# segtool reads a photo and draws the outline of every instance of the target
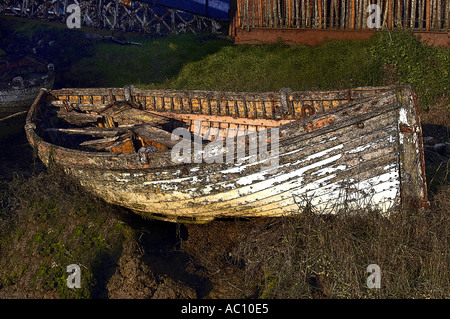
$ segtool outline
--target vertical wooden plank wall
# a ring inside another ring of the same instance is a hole
[[[236,27],[248,29],[258,27],[281,28],[305,28],[328,29],[345,29],[356,30],[367,29],[367,19],[370,13],[366,11],[369,4],[378,4],[381,9],[381,18],[382,26],[390,29],[401,28],[408,28],[418,31],[441,31],[448,32],[450,28],[450,0],[235,0],[237,4],[236,12],[237,22]]]

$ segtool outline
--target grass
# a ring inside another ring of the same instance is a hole
[[[216,53],[200,61],[188,63],[181,71],[176,78],[162,85],[177,89],[195,89],[241,91],[277,91],[284,87],[289,87],[294,90],[301,90],[343,88],[379,84],[380,80],[373,76],[371,65],[365,43],[356,41],[352,43],[331,42],[321,46],[312,48],[300,45],[294,46],[287,46],[280,44],[274,44],[263,46],[226,46]]]
[[[121,87],[129,83],[142,88],[157,88],[250,91],[277,91],[284,87],[290,87],[294,90],[344,88],[368,85],[380,85],[382,76],[375,69],[366,42],[362,41],[344,42],[330,42],[322,46],[313,48],[305,46],[286,46],[282,44],[274,44],[262,46],[236,46],[226,39],[201,35],[184,34],[155,40],[143,39],[135,39],[142,43],[142,47],[130,46],[119,46],[115,44],[105,43],[97,45],[93,55],[82,59],[72,65],[71,69],[72,81],[84,86],[112,86]],[[209,38],[206,42],[202,38]]]
[[[289,87],[294,90],[339,89],[388,84],[410,84],[418,95],[421,108],[426,109],[437,103],[450,110],[450,50],[426,45],[407,30],[392,32],[386,31],[378,33],[369,40],[339,41],[330,41],[315,47],[277,44],[236,46],[227,37],[208,34],[182,34],[159,38],[151,38],[145,35],[117,33],[112,35],[122,39],[141,43],[141,46],[125,46],[106,40],[85,39],[84,32],[95,31],[84,29],[78,30],[62,29],[42,23],[28,23],[15,19],[2,21],[2,43],[9,43],[11,47],[32,48],[25,43],[42,41],[37,52],[52,60],[57,69],[56,87],[121,87],[130,84],[143,88],[194,89],[232,91],[278,91],[282,88]]]
[[[422,109],[428,109],[430,105],[438,103],[449,110],[450,82],[450,50],[425,45],[408,31],[398,32],[382,32],[368,40],[350,41],[331,41],[315,47],[300,45],[285,45],[281,43],[264,45],[245,45],[237,46],[225,38],[203,34],[199,35],[182,34],[159,39],[135,38],[142,46],[120,46],[116,44],[104,43],[96,45],[92,55],[75,62],[70,69],[70,82],[75,86],[112,86],[121,87],[130,83],[141,88],[152,88],[258,92],[265,91],[278,91],[282,88],[288,87],[294,90],[319,90],[352,88],[362,86],[377,86],[385,84],[410,84],[418,95]]]
[[[166,38],[152,40],[144,38],[135,38],[135,42],[140,42],[143,46],[124,46],[108,43],[101,43],[96,45],[93,57],[87,57],[82,59],[72,67],[71,72],[73,76],[73,81],[78,82],[84,86],[103,86],[122,87],[127,84],[133,84],[140,88],[145,84],[163,82],[176,76],[180,68],[185,64],[194,61],[200,60],[207,55],[215,52],[229,42],[218,38],[207,41],[202,41],[202,35],[198,36],[187,34],[177,36],[170,36]]]
[[[0,287],[5,288],[25,282],[22,293],[37,296],[48,295],[59,298],[100,298],[104,289],[105,281],[121,252],[123,241],[132,239],[134,235],[133,231],[125,226],[117,217],[117,209],[89,196],[73,182],[63,176],[60,172],[54,171],[33,176],[27,179],[19,177],[9,182],[2,182],[2,199],[8,198],[7,202],[0,202],[0,250],[2,258],[0,260]],[[82,289],[69,289],[65,283],[68,275],[65,267],[74,263],[82,266]]]
[[[246,295],[264,298],[413,298],[448,298],[450,291],[450,275],[448,267],[450,258],[449,243],[449,221],[450,190],[448,185],[437,194],[432,209],[407,211],[389,219],[381,217],[376,213],[355,216],[346,214],[326,217],[306,212],[296,217],[268,221],[240,239],[240,243],[234,253],[237,262],[244,264],[246,283]],[[369,289],[366,282],[368,275],[366,268],[371,264],[378,264],[381,269],[381,289]]]

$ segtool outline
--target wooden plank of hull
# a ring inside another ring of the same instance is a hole
[[[408,194],[415,200],[426,200],[426,185],[423,167],[423,154],[420,154],[421,134],[413,99],[409,88],[402,87],[395,89],[378,91],[378,95],[348,104],[346,107],[281,126],[279,164],[276,171],[264,169],[269,159],[249,164],[176,164],[170,161],[170,151],[160,151],[149,165],[139,165],[135,154],[121,154],[115,157],[109,154],[77,152],[49,144],[41,140],[34,131],[32,120],[34,113],[30,112],[27,122],[27,134],[31,144],[38,148],[38,154],[47,165],[51,159],[62,165],[68,173],[74,175],[87,188],[107,201],[129,208],[143,215],[156,214],[164,216],[209,218],[251,216],[277,216],[299,212],[299,208],[310,203],[320,213],[335,213],[343,208],[362,209],[376,209],[386,213],[406,206],[404,199]],[[320,126],[314,124],[331,117],[335,119]],[[410,132],[400,127],[413,126]],[[329,93],[335,97],[343,93]]]

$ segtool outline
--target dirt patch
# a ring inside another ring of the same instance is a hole
[[[257,225],[264,223],[265,219],[254,219],[250,220],[217,220],[205,225],[185,225],[188,235],[187,239],[183,244],[182,250],[187,252],[192,259],[192,264],[202,268],[205,275],[211,282],[212,288],[204,298],[241,298],[246,297],[244,274],[244,270],[243,265],[234,258],[233,253],[241,241],[248,236]]]
[[[186,299],[192,299],[197,298],[196,291],[182,282],[177,282],[169,277],[165,276],[157,277],[150,268],[144,261],[144,253],[139,245],[132,242],[128,242],[125,247],[119,260],[117,269],[107,284],[108,298],[113,299],[175,299],[179,298]]]

